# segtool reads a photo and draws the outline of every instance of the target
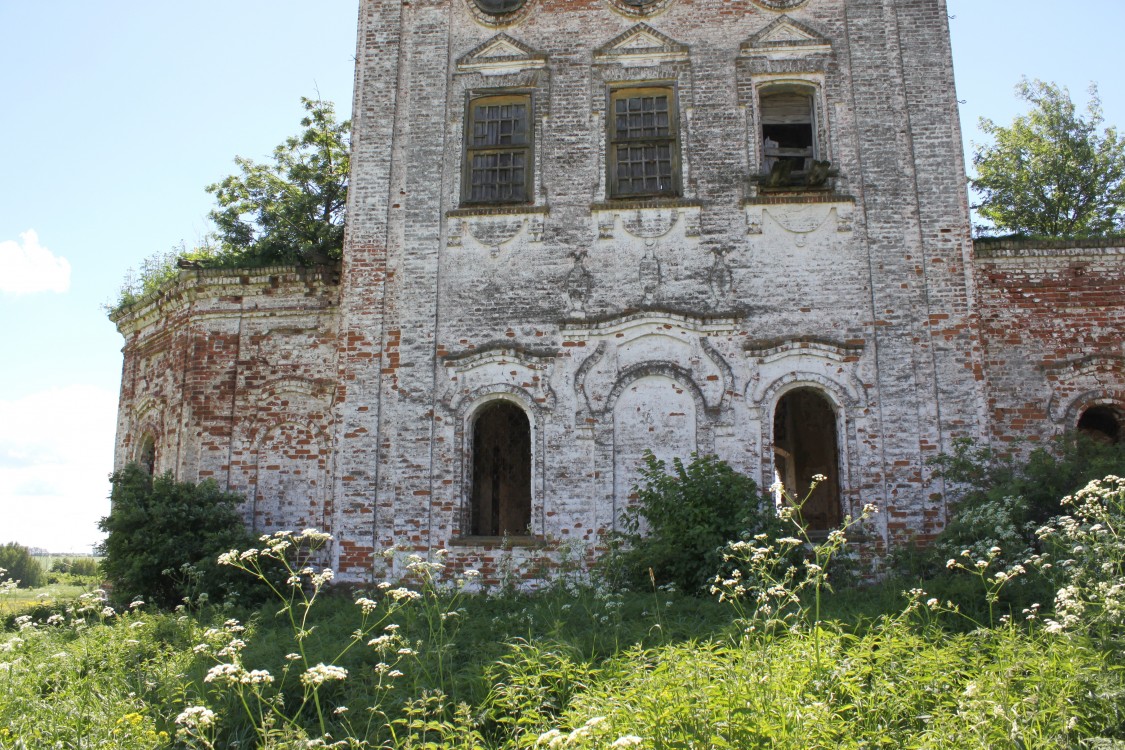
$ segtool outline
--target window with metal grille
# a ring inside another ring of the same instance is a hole
[[[668,86],[611,90],[609,99],[607,164],[609,193],[613,198],[676,196],[680,195],[678,123],[674,88]]]
[[[466,132],[466,154],[464,171],[463,202],[471,204],[497,204],[524,203],[530,200],[530,181],[533,168],[532,159],[531,95],[520,94],[476,98],[470,101]]]
[[[473,478],[469,525],[469,534],[475,536],[525,536],[530,534],[531,514],[531,440],[529,419],[522,409],[508,401],[495,401],[484,406],[476,417],[473,427]]]

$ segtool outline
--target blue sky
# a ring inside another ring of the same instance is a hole
[[[275,145],[298,130],[301,96],[321,96],[335,102],[342,116],[350,113],[357,6],[355,0],[194,0],[178,3],[131,0],[0,0],[0,246],[0,543],[12,540],[57,551],[83,551],[100,538],[95,522],[107,512],[122,340],[100,307],[115,297],[126,271],[151,254],[195,242],[209,231],[206,215],[213,201],[203,188],[232,172],[234,155],[265,160]],[[966,142],[981,139],[975,123],[983,115],[1005,124],[1024,108],[1012,91],[1022,74],[1067,85],[1076,101],[1084,102],[1088,83],[1098,81],[1107,122],[1125,124],[1125,82],[1119,78],[1119,30],[1125,26],[1125,4],[1117,0],[1089,0],[1078,14],[1049,0],[949,0],[959,98]]]

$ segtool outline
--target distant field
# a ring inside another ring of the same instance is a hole
[[[30,605],[42,603],[51,604],[76,598],[87,591],[91,590],[94,586],[70,585],[57,584],[31,589],[17,589],[0,596],[0,614],[5,614],[22,609]]]
[[[90,558],[99,561],[103,558],[99,556],[78,554],[48,554],[44,555],[32,555],[41,565],[44,571],[50,571],[54,564],[60,560],[70,560],[84,558]]]

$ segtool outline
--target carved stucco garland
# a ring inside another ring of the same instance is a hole
[[[751,0],[756,4],[767,9],[780,11],[793,9],[805,4],[808,0]]]

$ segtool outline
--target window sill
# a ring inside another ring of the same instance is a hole
[[[538,214],[545,215],[549,214],[549,208],[545,206],[537,206],[526,204],[492,205],[466,205],[456,209],[448,211],[446,215],[449,218],[456,218],[494,216],[521,215]]]
[[[659,197],[649,197],[647,198],[631,198],[611,199],[591,204],[590,210],[594,212],[632,210],[682,208],[698,208],[702,206],[701,202],[697,200],[674,197],[663,198]]]
[[[836,192],[830,189],[807,189],[790,188],[786,189],[779,189],[763,190],[757,195],[745,197],[742,206],[759,205],[798,204],[841,203],[856,203],[855,198],[850,195]]]
[[[543,548],[547,546],[545,540],[536,536],[525,535],[517,536],[470,536],[454,537],[448,542],[448,546],[461,548],[468,547],[486,549],[527,548]]]

